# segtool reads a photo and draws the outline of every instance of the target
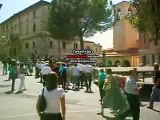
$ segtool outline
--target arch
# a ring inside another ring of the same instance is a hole
[[[73,48],[76,49],[78,48],[78,44],[76,43],[74,43]]]

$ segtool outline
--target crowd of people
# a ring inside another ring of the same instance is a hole
[[[40,92],[37,102],[37,111],[39,115],[42,120],[52,120],[53,117],[57,120],[65,120],[65,109],[66,111],[65,102],[65,90],[79,90],[85,87],[85,92],[91,93],[92,91],[93,69],[92,65],[88,64],[75,63],[75,64],[68,63],[62,62],[53,62],[52,60],[48,61],[37,61],[35,65],[34,64],[30,59],[26,64],[22,62],[17,62],[17,60],[12,60],[8,63],[3,60],[3,73],[4,75],[8,74],[9,69],[9,75],[8,80],[12,80],[11,92],[15,91],[14,84],[15,86],[15,79],[19,78],[20,80],[19,89],[14,93],[21,93],[26,90],[25,83],[25,76],[27,75],[31,76],[35,73],[35,78],[40,78],[39,82],[43,84],[43,88]],[[116,75],[118,74],[113,74],[111,69],[106,69],[108,70],[101,69],[98,76],[98,84],[100,95],[100,101],[102,106],[102,110],[99,114],[103,114],[103,108],[110,108],[115,116],[119,119],[124,120],[127,115],[132,114],[134,120],[140,120],[140,109],[141,101],[140,103],[139,93],[142,87],[142,86],[138,81],[138,75],[136,69],[131,69],[133,70],[128,71],[128,76]],[[155,99],[158,95],[160,100],[160,75],[159,66],[155,64],[154,68],[155,72],[154,82],[155,84],[152,90],[150,102],[148,108],[153,109],[153,104]],[[38,108],[43,95],[48,105],[43,112],[44,114],[42,115]],[[33,67],[35,66],[35,72],[34,72]]]
[[[77,90],[77,91],[85,87],[86,88],[86,92],[92,92],[91,86],[92,81],[92,77],[93,69],[92,65],[88,64],[84,64],[78,63],[79,64],[73,63],[57,62],[56,63],[51,60],[47,61],[43,61],[37,60],[36,64],[34,65],[32,61],[30,59],[27,63],[16,61],[18,60],[13,59],[8,62],[4,61],[3,62],[3,75],[6,75],[8,72],[8,81],[12,80],[12,85],[11,92],[15,91],[14,87],[15,85],[15,79],[19,78],[20,79],[20,83],[19,88],[16,93],[22,93],[24,89],[25,90],[26,90],[25,85],[25,76],[32,76],[34,72],[35,73],[35,77],[36,79],[40,78],[39,84],[40,83],[42,83],[44,87],[45,85],[46,87],[47,76],[49,73],[54,72],[58,75],[58,83],[64,90],[68,90],[72,89],[73,90]],[[35,67],[35,71],[34,69]],[[72,88],[71,86],[72,84]]]
[[[140,106],[145,106],[141,103],[140,99],[139,94],[143,86],[144,85],[139,82],[137,71],[134,67],[133,69],[128,71],[128,76],[124,76],[115,74],[113,74],[111,69],[107,69],[106,73],[103,68],[102,70],[101,68],[98,79],[99,80],[98,84],[99,88],[101,105],[102,107],[102,111],[99,113],[97,114],[103,115],[103,112],[104,108],[110,108],[112,113],[116,116],[115,120],[116,119],[124,120],[127,116],[131,114],[133,118],[133,120],[139,120],[140,118]],[[151,95],[150,102],[148,108],[153,109],[153,104],[156,99],[157,96],[160,102],[160,74],[159,67],[156,63],[154,66],[154,81],[155,85],[153,87]]]

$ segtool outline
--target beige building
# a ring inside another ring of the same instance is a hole
[[[130,62],[132,67],[133,66],[138,66],[139,64],[139,57],[138,52],[139,44],[138,31],[129,23],[127,19],[126,20],[127,15],[131,14],[133,12],[130,7],[130,3],[126,1],[124,1],[119,3],[114,6],[115,22],[114,26],[113,27],[113,41],[114,51],[115,51],[120,54],[126,57],[127,55],[127,58]]]
[[[139,35],[140,42],[139,51],[140,59],[140,63],[145,66],[151,66],[155,64],[153,63],[157,63],[160,64],[160,42],[158,39],[158,43],[159,44],[155,45],[154,40],[150,39],[150,37],[145,34],[141,33]]]
[[[39,56],[47,55],[51,56],[60,57],[72,53],[72,49],[75,48],[80,48],[79,40],[78,39],[72,40],[56,40],[50,37],[50,36],[49,32],[47,32],[49,9],[47,8],[51,5],[49,4],[51,3],[41,0],[40,1],[23,10],[16,14],[15,14],[8,19],[1,23],[0,32],[0,57],[10,57],[8,56],[15,57],[30,57],[33,52]],[[98,54],[99,54],[101,50],[101,46],[92,42],[84,42],[84,48],[88,47],[92,49]]]

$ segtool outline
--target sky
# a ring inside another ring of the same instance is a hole
[[[41,0],[0,0],[0,4],[2,4],[2,7],[0,11],[0,23],[7,19],[16,13],[17,13],[33,4]],[[113,30],[107,30],[106,32],[100,33],[96,33],[94,36],[89,38],[84,38],[87,40],[92,41],[96,43],[100,43],[102,45],[102,49],[112,48],[113,46]],[[115,4],[116,4],[122,1],[125,1],[123,0],[112,0],[114,5]],[[50,0],[44,0],[50,2],[52,1]]]

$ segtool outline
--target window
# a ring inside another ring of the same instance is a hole
[[[22,25],[21,27],[20,25],[19,30],[20,35],[22,35]]]
[[[33,44],[33,48],[35,48],[35,42],[33,40],[32,46]]]
[[[53,41],[50,41],[50,48],[54,47],[53,46]]]
[[[85,47],[88,49],[90,49],[90,46]]]
[[[160,64],[160,55],[158,55],[158,64]]]
[[[64,42],[62,42],[62,48],[65,49],[66,47],[66,43]]]
[[[33,18],[36,18],[36,12],[34,10],[33,14]]]
[[[2,31],[3,33],[5,30],[3,26]]]
[[[143,55],[142,60],[143,65],[146,65],[146,56],[144,56]]]
[[[8,33],[8,25],[6,25],[6,30]]]
[[[74,49],[77,49],[78,48],[78,44],[76,43],[74,43]]]
[[[155,61],[155,55],[153,53],[152,58],[152,65],[154,65]]]
[[[29,48],[29,44],[27,42],[25,45],[26,50],[27,49]]]
[[[28,29],[28,25],[26,25],[26,33],[27,35],[29,30]]]
[[[145,33],[143,36],[144,43],[144,45],[146,41],[145,40]]]
[[[22,50],[22,44],[19,45],[19,50]]]
[[[33,24],[33,32],[36,32],[36,26],[37,25]]]
[[[118,20],[122,19],[121,18],[121,9],[118,9]]]
[[[96,53],[98,51],[96,47]]]

